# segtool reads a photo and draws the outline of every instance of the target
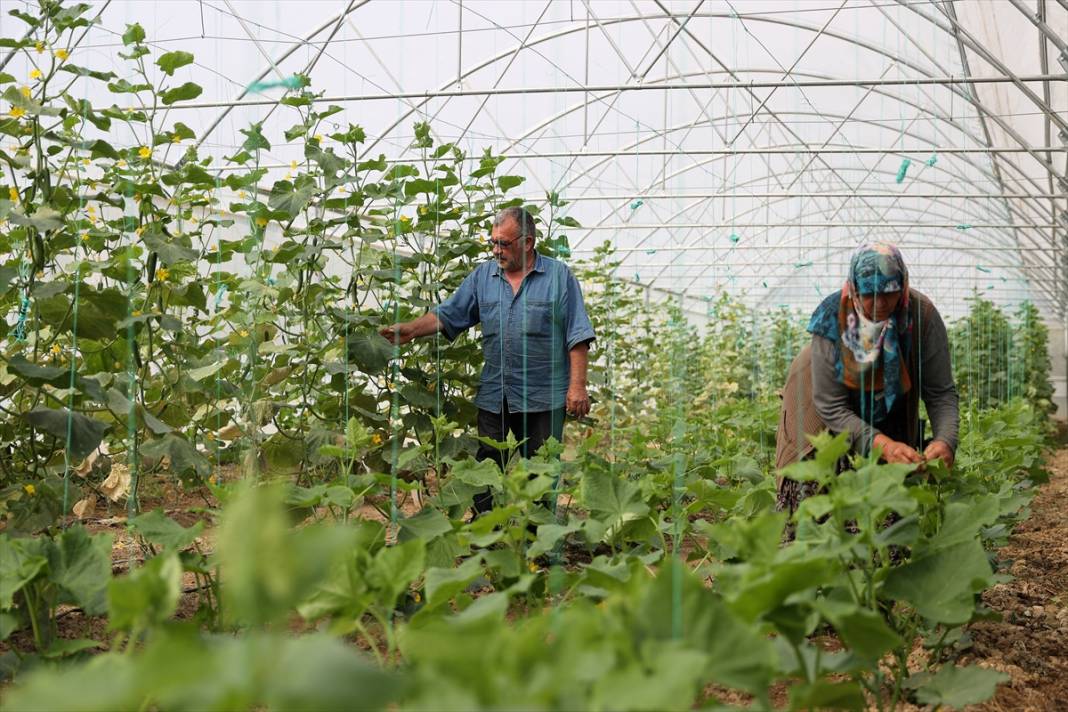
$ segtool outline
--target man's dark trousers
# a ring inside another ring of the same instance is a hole
[[[508,431],[512,432],[517,440],[524,441],[519,448],[520,455],[525,458],[532,457],[551,435],[561,442],[564,418],[564,409],[519,413],[509,413],[506,399],[502,404],[502,413],[494,413],[482,409],[478,409],[477,426],[479,435],[499,441],[506,440]],[[477,460],[495,459],[500,467],[504,471],[508,453],[481,443],[475,456]],[[489,511],[493,508],[493,498],[491,489],[475,495],[473,503],[476,515]]]

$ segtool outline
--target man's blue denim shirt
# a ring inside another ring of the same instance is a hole
[[[569,350],[577,344],[594,339],[595,335],[584,305],[579,283],[564,263],[539,254],[516,295],[495,261],[483,262],[465,279],[455,293],[434,309],[446,337],[451,340],[475,324],[481,324],[484,363],[475,404],[478,408],[500,414],[505,397],[510,412],[536,412],[564,408],[569,383],[570,367]]]

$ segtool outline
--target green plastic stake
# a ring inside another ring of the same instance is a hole
[[[642,206],[645,202],[641,199],[636,199],[630,203],[630,209],[635,210]]]
[[[740,239],[740,236],[736,233],[731,233],[729,237],[729,240],[733,243],[738,243]]]

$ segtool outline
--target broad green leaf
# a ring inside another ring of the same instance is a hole
[[[68,443],[73,460],[81,460],[98,447],[110,425],[64,408],[60,409],[39,408],[23,414],[23,418],[37,428],[55,437],[62,443]]]
[[[107,592],[112,570],[111,554],[112,548],[112,536],[105,534],[90,536],[82,526],[75,526],[60,534],[49,549],[49,579],[63,591],[71,602],[81,607],[90,615],[101,615],[107,612]]]
[[[180,101],[184,101],[194,99],[199,96],[203,90],[201,86],[192,82],[186,82],[178,87],[172,88],[165,91],[161,94],[160,99],[164,105],[170,105]]]
[[[196,381],[200,381],[208,377],[216,374],[226,363],[225,361],[221,361],[186,371],[186,375],[190,378]]]
[[[257,680],[264,680],[264,687],[259,696],[265,709],[288,710],[295,712],[344,712],[357,708],[370,711],[394,709],[402,687],[400,678],[374,666],[349,644],[324,634],[314,634],[300,637],[277,636],[272,640],[251,640],[249,644],[271,652],[263,657],[270,662],[265,675],[248,678],[248,684],[255,685]]]
[[[525,177],[519,176],[499,176],[497,182],[502,193],[505,193],[525,181]]]
[[[1010,679],[1009,675],[995,670],[976,666],[958,667],[947,663],[936,674],[924,673],[916,673],[904,682],[904,687],[916,690],[916,697],[918,702],[936,707],[943,705],[957,709],[984,702],[994,695],[997,685]]]
[[[140,515],[129,522],[130,526],[149,542],[173,551],[180,551],[191,545],[202,533],[204,529],[204,522],[200,521],[188,528],[183,527],[177,522],[164,514],[162,510],[157,509]]]
[[[301,182],[300,180],[295,184],[287,180],[280,180],[275,182],[272,187],[268,201],[269,209],[283,212],[292,218],[297,216],[307,205],[315,194],[316,190],[314,183],[307,181]]]
[[[155,64],[165,73],[169,76],[173,76],[175,69],[190,64],[194,61],[194,56],[190,53],[182,51],[171,51],[159,56],[156,60]]]
[[[863,710],[867,707],[862,688],[855,682],[834,683],[827,680],[820,679],[812,683],[800,684],[790,688],[790,710],[832,709]]]
[[[41,667],[5,693],[5,708],[22,712],[56,712],[60,710],[83,712],[112,712],[116,710],[140,709],[144,701],[139,682],[135,658],[117,653],[105,653],[93,657],[84,665],[56,667]]]
[[[528,558],[532,559],[552,551],[561,540],[571,533],[578,532],[582,528],[581,521],[572,521],[565,525],[553,524],[538,525],[536,539],[529,547],[526,554]]]
[[[136,44],[144,41],[146,35],[144,30],[139,23],[134,23],[132,24],[128,24],[125,31],[122,36],[122,40],[124,45]]]
[[[457,567],[443,568],[435,567],[427,569],[425,576],[426,602],[428,607],[432,608],[446,602],[463,590],[482,573],[482,563],[480,557],[471,557]]]
[[[394,546],[383,547],[376,555],[369,574],[370,583],[376,590],[379,605],[387,610],[392,610],[399,596],[408,589],[409,585],[423,574],[426,556],[426,546],[422,539],[413,539]]]
[[[648,506],[642,501],[641,492],[637,485],[617,475],[599,471],[587,471],[582,478],[582,503],[591,513],[610,527],[618,526],[626,522],[645,516],[649,510]]]
[[[144,630],[147,626],[160,624],[172,616],[176,610],[181,593],[182,566],[175,552],[166,552],[127,574],[111,581],[108,590],[109,627],[113,630]]]
[[[884,596],[909,603],[923,616],[933,621],[953,625],[967,623],[975,609],[974,594],[989,585],[992,572],[984,550],[976,538],[938,551],[891,570],[881,591]]]
[[[203,453],[198,452],[190,442],[182,436],[176,433],[168,433],[161,438],[150,440],[143,444],[140,451],[143,456],[155,459],[170,456],[170,470],[179,475],[192,472],[201,477],[207,477],[211,471],[211,463]]]
[[[393,354],[393,346],[384,338],[376,332],[367,332],[350,335],[346,341],[348,360],[356,364],[363,372],[371,374],[379,372],[385,368]]]
[[[641,633],[665,641],[681,638],[691,647],[707,654],[707,673],[715,682],[763,696],[776,671],[776,661],[773,645],[758,629],[747,624],[727,607],[720,597],[707,588],[678,559],[668,559],[641,600],[636,619]]]
[[[465,484],[481,487],[491,486],[497,489],[501,488],[503,478],[498,464],[491,457],[481,461],[471,458],[455,462],[450,471],[451,478]]]
[[[874,611],[849,603],[838,604],[826,599],[819,599],[816,608],[835,628],[842,641],[862,659],[873,665],[888,651],[901,645],[903,641],[887,624],[881,615]]]
[[[33,547],[28,546],[29,540],[12,538],[7,533],[0,533],[0,610],[9,609],[13,606],[13,595],[35,578],[47,565],[48,559]]]
[[[452,524],[448,518],[438,510],[432,507],[426,507],[413,516],[399,520],[400,532],[398,537],[401,542],[412,539],[420,539],[425,542],[429,542],[437,537],[452,531]]]

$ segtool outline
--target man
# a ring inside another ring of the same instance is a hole
[[[476,403],[478,434],[500,441],[506,439],[509,430],[522,442],[521,455],[531,457],[551,435],[562,442],[564,412],[577,418],[585,416],[590,408],[587,386],[588,348],[595,336],[583,302],[579,283],[564,263],[535,252],[535,218],[523,208],[507,208],[495,217],[490,241],[494,259],[480,264],[445,302],[418,319],[386,327],[379,332],[393,343],[404,344],[414,339],[441,332],[450,340],[475,324],[481,324],[484,361]],[[493,458],[504,468],[504,454],[483,444],[475,455],[478,460]],[[492,495],[488,492],[475,496],[475,510],[479,513],[492,509]]]

